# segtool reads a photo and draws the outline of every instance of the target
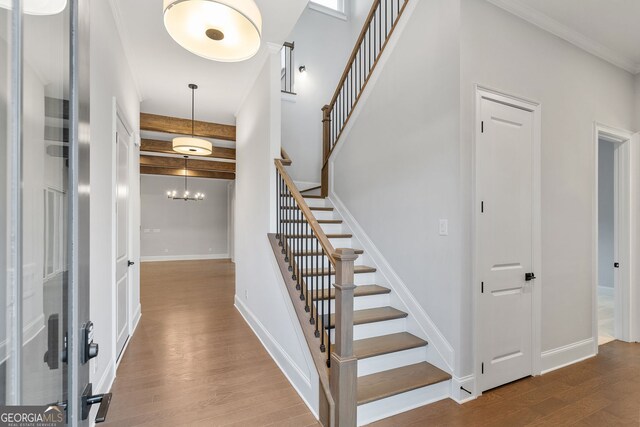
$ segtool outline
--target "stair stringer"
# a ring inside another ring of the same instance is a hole
[[[341,217],[370,260],[377,271],[384,279],[384,286],[389,287],[392,291],[390,295],[392,306],[410,314],[406,319],[406,331],[426,340],[429,344],[427,348],[427,362],[447,372],[453,376],[455,356],[454,349],[412,294],[402,280],[381,253],[342,201],[335,193],[331,192],[328,197],[335,210]]]

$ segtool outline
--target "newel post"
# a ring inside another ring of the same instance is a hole
[[[331,110],[328,104],[322,108],[323,117],[322,121],[323,123],[323,163],[321,179],[321,194],[324,198],[328,196],[329,182],[329,164],[328,160],[331,148]]]
[[[355,427],[357,422],[357,360],[353,353],[353,324],[354,302],[354,261],[358,258],[353,249],[337,249],[333,255],[336,261],[335,282],[335,341],[334,350],[331,355],[330,382],[331,392],[335,400],[336,422],[336,427]]]

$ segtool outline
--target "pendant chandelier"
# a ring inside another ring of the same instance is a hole
[[[188,156],[184,156],[185,161],[184,174],[184,192],[182,196],[179,196],[177,190],[169,191],[167,193],[167,197],[173,200],[194,201],[201,201],[205,199],[205,194],[200,192],[195,194],[196,195],[191,196],[188,187]]]
[[[260,10],[253,0],[164,0],[163,9],[165,27],[172,38],[185,49],[197,55],[207,59],[223,62],[237,62],[249,59],[257,53],[261,43],[262,21]]]
[[[194,113],[195,107],[195,90],[199,87],[194,84],[189,84],[188,86],[192,91],[192,131],[191,136],[184,137],[177,137],[173,139],[173,150],[179,153],[189,155],[197,155],[204,156],[212,154],[212,145],[209,141],[195,137],[195,117]]]
[[[54,15],[63,11],[67,5],[67,0],[24,0],[22,4],[23,10],[24,13],[30,15]],[[6,9],[12,9],[12,0],[0,0],[0,7]]]

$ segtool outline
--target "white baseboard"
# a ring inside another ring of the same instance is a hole
[[[141,304],[138,304],[135,313],[133,317],[133,321],[131,323],[130,332],[130,336],[134,336],[133,335],[140,321],[142,313],[141,312]]]
[[[229,254],[208,254],[204,255],[181,255],[159,256],[141,256],[141,262],[158,262],[181,261],[208,260],[229,259]]]
[[[311,389],[311,381],[309,377],[302,372],[286,352],[264,326],[242,301],[236,294],[234,305],[249,326],[253,331],[276,364],[287,378],[303,401],[318,420],[318,413],[312,404],[305,399],[306,393],[301,392],[303,388]]]
[[[459,377],[453,376],[451,383],[451,398],[457,402],[457,403],[462,404],[476,399],[478,397],[474,394],[475,382],[475,375],[469,375],[464,377]],[[462,390],[461,386],[462,387],[467,390]],[[470,394],[467,392],[468,391],[472,393]]]
[[[408,322],[412,321],[416,323],[421,333],[415,333],[429,342],[428,351],[428,362],[452,374],[455,357],[454,350],[432,320],[413,296],[406,285],[395,271],[339,197],[332,190],[329,197],[335,209],[340,215],[358,241],[362,244],[362,248],[375,265],[377,271],[385,278],[386,282],[395,294],[409,314]],[[408,331],[414,333],[418,331]]]
[[[598,295],[614,297],[614,288],[612,287],[603,286],[599,286],[598,285],[597,290]]]
[[[570,365],[587,359],[595,356],[597,354],[594,351],[597,341],[593,337],[585,340],[574,343],[554,349],[542,352],[541,358],[542,360],[542,374],[544,374]]]

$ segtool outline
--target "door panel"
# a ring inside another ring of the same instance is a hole
[[[525,274],[532,272],[533,256],[532,248],[533,216],[532,168],[533,132],[533,113],[484,98],[481,105],[482,129],[477,146],[478,160],[477,172],[478,196],[481,203],[478,224],[478,268],[483,290],[480,299],[481,330],[480,335],[480,353],[484,371],[481,382],[482,389],[486,390],[532,374],[532,295],[531,282],[525,280]]]
[[[13,0],[0,6],[0,405],[57,405],[49,410],[62,415],[71,426],[88,425],[88,418],[82,415],[80,395],[89,382],[89,366],[84,351],[82,328],[89,320],[89,129],[88,2],[66,1],[63,10],[47,15],[22,13],[25,1]],[[47,5],[31,2],[36,9]]]
[[[116,201],[117,239],[116,274],[116,319],[117,337],[116,350],[119,358],[129,335],[129,306],[128,302],[129,292],[129,279],[128,275],[129,263],[129,243],[128,239],[129,215],[129,147],[130,134],[118,116],[117,121],[116,148],[117,166],[117,197]]]

